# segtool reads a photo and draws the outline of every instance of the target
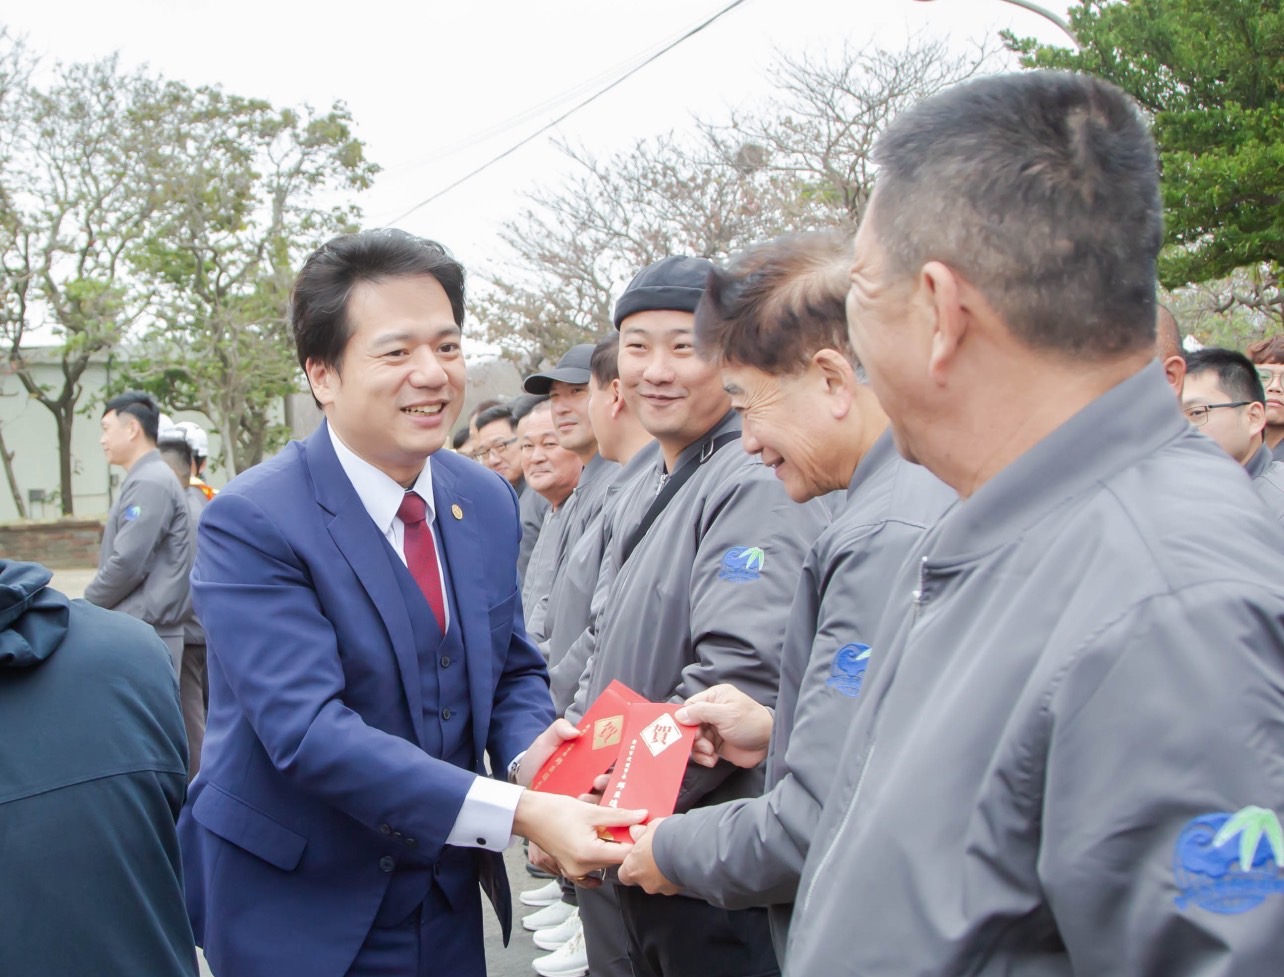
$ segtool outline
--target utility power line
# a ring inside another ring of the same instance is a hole
[[[733,0],[697,25],[693,27],[632,68],[529,135],[445,187],[416,204],[389,223],[395,225],[417,211],[467,182],[558,125],[573,114],[587,106],[609,92],[629,78],[690,38],[701,32],[748,0]]]

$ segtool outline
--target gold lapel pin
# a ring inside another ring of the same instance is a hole
[[[453,515],[456,520],[463,520],[463,511],[458,504],[453,504],[451,510]]]

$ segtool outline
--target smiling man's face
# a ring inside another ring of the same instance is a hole
[[[648,310],[625,317],[620,326],[621,342],[618,364],[621,385],[626,401],[635,412],[645,430],[657,439],[667,454],[679,452],[709,431],[730,408],[730,399],[723,387],[719,367],[696,354],[694,338],[694,315],[684,311]]]
[[[309,359],[307,376],[334,432],[352,451],[403,485],[411,484],[421,471],[426,458],[444,445],[462,407],[466,376],[460,333],[447,294],[434,277],[422,275],[361,282],[351,291],[346,312],[352,330],[339,365],[333,368]]]

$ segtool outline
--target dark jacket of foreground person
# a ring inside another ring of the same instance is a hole
[[[127,615],[68,598],[48,586],[52,573],[38,564],[0,560],[0,973],[6,977],[193,977],[197,968],[191,931],[184,908],[175,824],[186,790],[186,745],[174,674],[167,649],[150,626]]]

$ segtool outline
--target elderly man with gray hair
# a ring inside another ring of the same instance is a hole
[[[1155,356],[1155,262],[1162,239],[1157,160],[1144,117],[1119,89],[1089,76],[1030,72],[978,80],[941,93],[899,116],[878,142],[879,179],[856,239],[848,303],[850,340],[888,416],[897,446],[956,490],[962,499],[924,536],[895,582],[853,723],[835,753],[831,787],[804,866],[785,959],[785,973],[1138,977],[1278,974],[1284,954],[1284,763],[1284,579],[1277,556],[1284,534],[1258,503],[1248,479],[1183,419]]]
[[[652,892],[686,892],[730,909],[767,905],[777,951],[782,953],[799,876],[832,774],[833,745],[841,740],[859,705],[863,679],[874,655],[873,638],[897,570],[923,533],[955,499],[954,493],[923,468],[901,459],[892,443],[887,417],[869,387],[860,381],[848,340],[845,307],[851,238],[834,233],[787,237],[753,249],[714,273],[696,314],[697,345],[720,364],[724,383],[742,420],[742,446],[774,471],[796,503],[843,491],[841,508],[806,556],[785,631],[773,736],[773,713],[733,686],[719,685],[690,697],[682,719],[706,724],[701,761],[711,763],[716,755],[750,768],[766,759],[766,793],[651,822],[619,871],[621,881],[637,883]]]

